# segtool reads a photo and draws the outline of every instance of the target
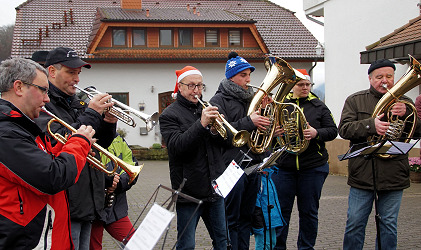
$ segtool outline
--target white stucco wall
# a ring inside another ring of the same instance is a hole
[[[145,108],[144,113],[151,114],[158,111],[158,94],[164,92],[173,91],[176,79],[175,70],[178,70],[189,64],[159,64],[155,63],[145,64],[108,64],[92,63],[92,69],[84,69],[80,76],[79,87],[95,86],[100,92],[129,92],[129,100],[130,106],[138,111],[138,105],[141,101],[145,103]],[[197,68],[202,72],[206,86],[206,90],[203,94],[203,100],[207,101],[213,96],[216,91],[220,81],[224,78],[225,63],[192,63],[191,65]],[[135,116],[138,126],[133,128],[119,121],[118,128],[124,128],[128,133],[126,139],[129,144],[134,145],[140,145],[146,147],[150,147],[154,143],[161,143],[161,138],[158,126],[146,136],[140,134],[139,126],[144,126],[144,122]],[[262,59],[262,63],[250,63],[257,68],[252,75],[252,85],[260,85],[266,74]],[[308,63],[291,63],[292,67],[309,69],[312,66]],[[154,92],[151,94],[151,86],[154,86]]]
[[[367,71],[369,64],[360,64],[360,52],[365,50],[365,46],[369,45],[377,41],[381,38],[391,33],[396,29],[406,24],[412,19],[418,16],[420,11],[417,6],[418,0],[355,0],[351,1],[347,0],[329,0],[324,3],[325,26],[325,57],[326,103],[332,112],[337,123],[340,121],[340,116],[345,99],[351,94],[355,92],[369,87]],[[395,82],[399,79],[407,69],[409,65],[397,65],[397,69],[395,75]],[[407,94],[414,100],[418,93],[418,86]]]

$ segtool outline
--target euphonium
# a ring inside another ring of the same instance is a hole
[[[372,116],[374,118],[384,113],[384,116],[390,124],[386,134],[382,136],[377,135],[368,137],[368,141],[373,145],[382,141],[385,140],[409,142],[415,130],[417,118],[417,112],[415,107],[412,103],[403,100],[399,100],[400,97],[413,88],[421,84],[421,70],[420,63],[409,54],[410,62],[410,66],[407,71],[396,83],[391,89],[387,91],[375,106]],[[403,102],[411,110],[408,116],[401,118],[392,114],[391,110],[396,103],[397,102]],[[380,158],[389,158],[393,156],[387,155],[380,154]]]
[[[127,112],[131,113],[143,120],[146,124],[147,131],[151,131],[158,122],[159,115],[157,111],[153,115],[148,115],[132,108],[119,101],[112,98],[111,100],[114,104],[109,110],[110,113],[121,121],[132,127],[136,127],[136,123],[132,116],[128,115]],[[77,89],[87,95],[90,100],[93,96],[97,94],[101,94],[101,92],[97,90],[93,87],[88,87],[83,89],[75,85]]]
[[[218,114],[218,116],[222,121],[222,122],[216,119],[213,121],[212,125],[224,139],[224,140],[227,139],[227,133],[225,128],[223,125],[224,123],[233,135],[232,144],[236,147],[242,147],[249,139],[250,135],[248,131],[244,130],[238,131],[224,119],[221,115],[222,114]],[[209,102],[203,102],[196,94],[195,98],[202,104],[203,108],[205,108],[209,106],[213,106],[208,103]]]
[[[115,167],[112,171],[107,170],[107,166],[101,163],[101,161],[89,154],[88,153],[87,160],[93,167],[99,170],[104,172],[110,176],[115,175],[119,166],[128,174],[129,178],[129,184],[135,179],[142,169],[144,164],[138,165],[140,166],[135,166],[128,164],[102,147],[96,143],[92,143],[92,147],[96,149],[107,157],[113,162]],[[42,111],[46,113],[52,117],[48,123],[47,128],[48,133],[57,141],[63,144],[67,142],[66,138],[60,134],[51,132],[51,125],[54,121],[59,123],[74,133],[78,131],[77,130],[47,110],[43,107]]]
[[[276,123],[280,121],[280,125],[284,125],[283,122],[287,121],[286,117],[279,120],[279,114],[278,110],[281,110],[288,105],[292,105],[294,104],[283,103],[286,96],[291,90],[297,81],[306,78],[300,72],[295,70],[285,61],[277,57],[270,56],[265,59],[264,63],[267,73],[263,81],[254,96],[250,104],[247,115],[250,115],[256,111],[262,111],[261,115],[268,117],[272,124],[265,130],[257,129],[252,132],[248,144],[251,150],[255,153],[261,154],[270,146],[276,127]],[[275,96],[273,98],[274,101],[264,106],[263,101],[274,88],[279,85],[280,85]],[[287,146],[293,144],[288,141],[282,142]],[[306,123],[304,115],[302,114],[303,119],[300,119]],[[299,129],[294,130],[299,132]]]

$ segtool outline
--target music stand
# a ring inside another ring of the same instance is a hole
[[[378,200],[376,182],[376,171],[374,157],[381,154],[386,155],[402,155],[406,154],[411,150],[414,145],[409,143],[388,140],[386,139],[374,145],[370,145],[362,148],[358,150],[352,151],[352,147],[364,144],[368,144],[369,142],[362,143],[351,146],[347,153],[342,155],[339,155],[338,158],[340,161],[345,160],[359,156],[363,156],[367,160],[371,160],[372,171],[373,185],[374,202],[375,208],[375,217],[377,241],[377,245],[379,250],[381,250],[380,221],[381,218],[378,212]],[[417,139],[417,143],[418,141],[421,139]]]
[[[181,190],[187,180],[184,178],[178,190],[175,190],[160,184],[158,186],[145,205],[143,209],[136,220],[133,224],[132,230],[139,220],[150,203],[156,203],[159,191],[161,189],[171,192],[171,195],[161,203],[162,207],[166,206],[166,210],[173,212],[175,211],[175,205],[177,201],[178,197],[182,197],[187,200],[191,202],[197,203],[197,207],[192,214],[187,223],[187,225],[190,223],[194,215],[198,210],[203,201],[182,193]],[[120,249],[124,249],[128,241],[129,236],[131,236],[136,232],[131,230],[131,232],[124,239],[120,245]],[[166,229],[165,237],[162,244],[162,249],[164,249],[165,242],[170,228],[171,222]],[[184,233],[185,229],[184,228],[180,235],[177,239],[172,248],[174,249],[179,239]]]

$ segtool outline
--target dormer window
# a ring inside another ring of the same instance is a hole
[[[146,46],[146,29],[141,29],[135,28],[137,29],[133,29],[133,46]]]
[[[219,41],[218,30],[216,29],[207,29],[205,34],[206,38],[206,46],[219,46]]]
[[[178,30],[179,40],[179,45],[180,47],[187,46],[192,46],[192,33],[193,35],[192,29],[187,28],[183,28]]]
[[[240,47],[241,45],[241,31],[239,30],[229,30],[228,38],[229,40],[229,46],[232,47]]]
[[[166,47],[170,46],[173,46],[173,33],[172,29],[160,29],[159,34],[159,40],[160,46]]]
[[[115,28],[113,29],[113,33],[112,42],[113,46],[126,46],[126,29],[122,28]]]

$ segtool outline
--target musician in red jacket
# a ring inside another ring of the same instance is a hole
[[[69,136],[66,145],[58,144],[53,148],[47,138],[33,120],[38,117],[45,103],[49,102],[47,73],[42,66],[28,59],[17,58],[3,61],[0,66],[0,90],[1,94],[0,105],[0,243],[0,249],[31,249],[35,248],[50,249],[74,249],[71,238],[70,229],[70,221],[67,197],[65,190],[76,182],[85,163],[93,141],[92,137],[95,132],[91,126],[82,125],[73,135]]]

